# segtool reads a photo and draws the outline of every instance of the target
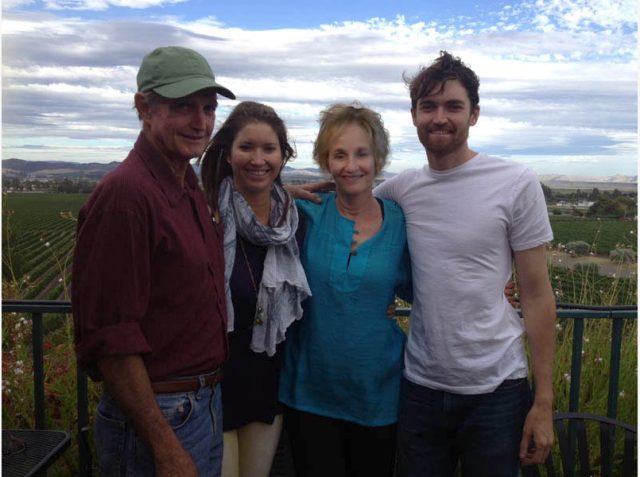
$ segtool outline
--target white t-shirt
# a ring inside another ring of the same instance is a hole
[[[374,192],[377,196],[394,200],[401,206],[405,214],[414,288],[409,337],[405,353],[405,377],[416,384],[460,394],[477,394],[491,392],[504,380],[526,377],[528,368],[522,337],[524,330],[523,321],[505,298],[503,291],[512,274],[512,252],[530,249],[551,241],[552,233],[541,185],[532,171],[516,163],[480,154],[460,166],[446,171],[434,171],[427,164],[421,169],[408,170],[382,183]]]

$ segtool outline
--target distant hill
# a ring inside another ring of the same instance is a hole
[[[61,180],[66,178],[73,179],[83,179],[95,181],[99,180],[107,173],[114,169],[121,162],[99,163],[75,163],[60,161],[29,161],[18,159],[8,159],[2,161],[2,176],[6,179],[13,179],[43,181]],[[283,174],[283,179],[288,182],[308,182],[326,180],[327,176],[317,168],[295,168],[286,165]],[[395,175],[391,173],[382,173],[385,178]],[[195,171],[199,176],[199,167],[193,165]]]
[[[29,161],[14,158],[2,160],[2,178],[12,179],[46,181],[66,179],[82,179],[96,181],[115,168],[121,162],[99,163],[76,163],[60,161]],[[598,188],[602,190],[612,190],[616,188],[622,191],[637,190],[637,176],[580,176],[558,175],[540,175],[540,180],[547,186],[557,189],[589,189]],[[297,168],[286,166],[283,172],[283,179],[287,182],[307,182],[324,180],[328,177],[317,168]],[[381,179],[385,179],[396,175],[390,172],[383,172]],[[194,165],[194,170],[199,173],[198,167]]]
[[[560,175],[540,175],[539,178],[542,183],[553,189],[578,189],[589,190],[595,188],[602,190],[610,190],[617,189],[621,191],[637,191],[637,176],[625,176],[621,175],[609,176],[582,176]]]
[[[29,161],[13,158],[2,161],[2,178],[13,179],[43,181],[59,180],[67,178],[72,179],[83,179],[96,181],[100,179],[106,174],[116,168],[121,163],[116,161],[108,163],[76,163],[61,161]],[[324,177],[318,169],[296,169],[286,166],[284,172],[287,180],[304,182],[316,180],[320,180]],[[195,172],[199,175],[199,167],[193,165]]]
[[[11,158],[13,159],[2,160],[2,177],[12,179],[46,181],[68,179],[82,179],[96,181],[115,168],[120,162],[100,163],[77,163],[58,161],[29,161]]]

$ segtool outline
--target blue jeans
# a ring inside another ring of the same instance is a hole
[[[220,385],[213,389],[207,385],[194,392],[167,394],[156,394],[156,400],[160,409],[185,449],[189,452],[198,469],[199,477],[219,477],[221,470],[223,444],[222,431],[222,411]],[[95,426],[95,440],[99,466],[102,477],[154,476],[153,459],[145,444],[140,440],[131,424],[124,416],[112,397],[105,390],[98,405]]]
[[[526,378],[505,381],[492,393],[476,395],[463,395],[434,390],[411,382],[403,378],[398,427],[398,458],[397,465],[399,477],[444,477],[453,476],[459,460],[463,476],[514,477],[519,474],[519,449],[525,419],[531,405],[531,394]]]

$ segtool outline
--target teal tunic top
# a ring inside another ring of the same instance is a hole
[[[405,334],[395,321],[387,316],[386,311],[399,289],[410,290],[410,267],[404,218],[398,204],[383,199],[383,223],[378,233],[359,246],[354,254],[350,252],[355,222],[339,215],[335,203],[335,194],[322,194],[322,204],[297,200],[298,209],[306,217],[306,234],[300,256],[313,294],[304,304],[304,317],[288,330],[280,383],[280,401],[294,409],[353,422],[366,426],[380,426],[394,424],[397,420]]]

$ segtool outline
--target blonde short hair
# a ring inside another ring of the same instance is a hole
[[[385,128],[380,114],[358,103],[348,104],[340,103],[332,105],[320,113],[320,129],[313,148],[313,158],[323,171],[328,171],[329,154],[332,144],[345,127],[351,124],[355,124],[363,128],[369,135],[373,152],[375,167],[375,175],[379,174],[387,163],[387,159],[390,149],[388,132]]]

